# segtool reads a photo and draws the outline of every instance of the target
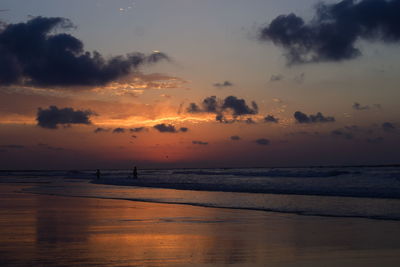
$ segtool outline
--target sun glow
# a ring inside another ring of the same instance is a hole
[[[199,117],[200,116],[176,116],[170,115],[172,116],[168,116],[157,118],[151,119],[147,117],[141,116],[132,116],[128,118],[120,119],[102,119],[98,121],[94,121],[96,125],[105,126],[117,126],[121,127],[140,126],[152,126],[156,124],[163,123],[170,123],[174,124],[187,123],[195,124],[215,121],[215,117],[211,115],[207,115]]]

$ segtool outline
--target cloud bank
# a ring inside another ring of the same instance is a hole
[[[294,64],[316,62],[334,62],[353,59],[362,55],[362,52],[356,46],[357,40],[363,40],[371,42],[379,41],[385,43],[399,43],[400,39],[400,0],[363,0],[359,1],[351,0],[343,0],[334,4],[321,3],[316,7],[314,17],[311,21],[305,23],[304,19],[294,14],[285,15],[281,15],[272,20],[270,24],[259,31],[259,39],[263,41],[268,41],[283,48],[285,52],[285,56],[289,65]]]
[[[155,63],[161,60],[169,60],[168,56],[159,52],[147,56],[140,53],[133,53],[122,56],[117,56],[106,59],[99,53],[85,51],[83,43],[78,39],[67,33],[54,33],[55,31],[68,30],[74,27],[68,19],[57,17],[36,17],[25,22],[5,25],[0,31],[0,85],[26,85],[47,87],[52,86],[100,86],[128,75],[142,65]]]
[[[187,107],[187,112],[192,113],[212,113],[216,114],[216,121],[227,123],[236,121],[237,118],[244,115],[253,115],[258,114],[258,105],[253,100],[249,106],[244,99],[237,98],[236,96],[229,96],[222,100],[217,98],[216,96],[211,96],[204,99],[202,103],[199,105],[195,103],[190,103],[188,109]],[[227,114],[233,116],[233,120],[228,120],[226,117]]]
[[[320,112],[319,112],[314,115],[306,115],[305,113],[298,111],[297,110],[294,114],[294,116],[295,120],[299,123],[320,123],[335,122],[335,118],[330,116],[325,116]]]
[[[182,127],[178,129],[173,125],[169,124],[159,124],[152,126],[161,133],[170,133],[187,132],[188,130],[188,128],[184,127]]]
[[[84,124],[88,125],[91,124],[90,117],[92,115],[94,115],[94,112],[87,110],[75,110],[72,108],[63,108],[59,109],[59,108],[55,106],[51,106],[47,109],[39,108],[37,114],[37,118],[36,118],[38,126],[49,129],[57,129],[59,124],[68,126],[72,124]]]

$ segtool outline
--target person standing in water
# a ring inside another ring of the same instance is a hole
[[[138,178],[137,171],[137,167],[135,166],[133,170],[133,178],[136,179]]]
[[[98,168],[96,171],[96,175],[97,179],[100,179],[100,171]]]

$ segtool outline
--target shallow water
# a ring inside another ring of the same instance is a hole
[[[102,170],[101,180],[95,180],[96,184],[91,183],[94,177],[94,171],[0,171],[0,183],[12,182],[17,183],[36,183],[24,189],[26,192],[69,196],[120,199],[165,203],[189,204],[199,206],[260,210],[314,215],[360,217],[400,220],[400,167],[387,167],[282,168],[236,169],[182,169],[160,170],[139,170],[140,180],[131,179],[132,170]],[[178,188],[187,190],[175,190],[170,188]]]
[[[93,184],[85,180],[73,180],[63,179],[46,184],[39,184],[33,187],[26,188],[24,192],[57,195],[117,199],[151,202],[185,204],[208,207],[229,208],[272,211],[288,213],[295,213],[313,215],[332,216],[355,217],[363,217],[385,219],[400,220],[400,199],[342,197],[328,196],[269,194],[242,193],[234,192],[217,192],[167,189],[124,186]]]
[[[139,170],[140,184],[150,187],[173,187],[177,189],[196,189],[208,191],[226,191],[235,192],[287,194],[318,195],[325,195],[359,197],[400,198],[400,166],[392,166],[390,167],[315,167],[293,168],[260,168],[238,169],[185,169]],[[46,178],[50,179],[57,178],[95,179],[94,171],[0,171],[0,181],[22,178],[26,181],[30,179]],[[101,183],[126,185],[135,182],[131,179],[133,170],[101,170]]]
[[[335,218],[277,213],[261,211],[205,208],[186,205],[164,204],[91,198],[66,197],[19,193],[20,189],[32,186],[27,184],[11,185],[3,184],[0,188],[0,266],[107,266],[111,267],[124,266],[323,266],[398,266],[400,262],[400,222],[357,218]],[[161,192],[149,190],[148,194]],[[104,192],[109,186],[103,186]],[[88,189],[93,185],[87,183]],[[80,183],[74,183],[79,187]]]

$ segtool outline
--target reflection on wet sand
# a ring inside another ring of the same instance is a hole
[[[206,208],[178,205],[135,202],[131,201],[60,197],[12,193],[17,187],[2,187],[0,199],[0,266],[173,266],[202,265],[223,266],[229,264],[244,266],[374,266],[378,264],[386,266],[397,266],[400,262],[400,222],[392,221],[344,218],[329,218],[240,210]]]

